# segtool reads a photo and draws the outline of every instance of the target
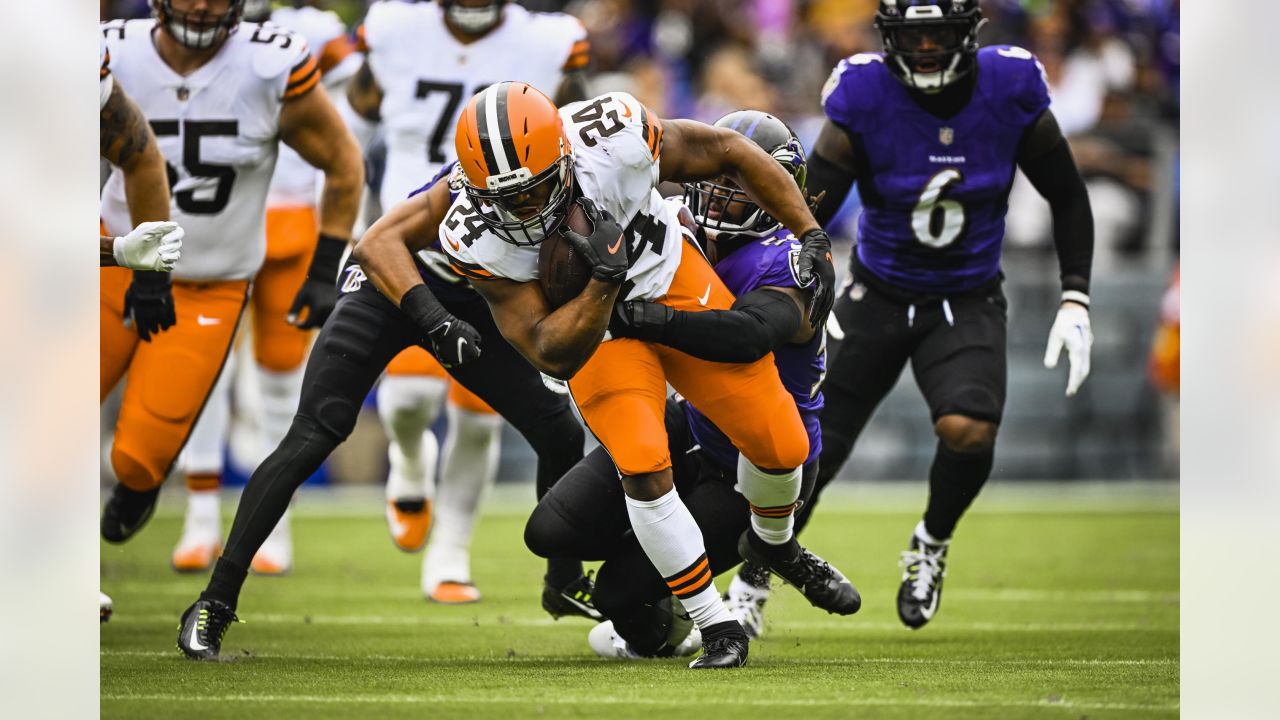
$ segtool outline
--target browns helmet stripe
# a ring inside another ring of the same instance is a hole
[[[484,91],[484,95],[477,108],[477,128],[486,163],[493,174],[505,174],[521,167],[511,135],[510,123],[508,115],[507,100],[510,83],[503,82],[491,86]]]

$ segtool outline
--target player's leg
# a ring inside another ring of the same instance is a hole
[[[498,467],[502,418],[483,401],[458,383],[451,383],[447,407],[448,429],[442,452],[442,461],[436,496],[434,526],[422,567],[422,590],[430,599],[445,603],[475,602],[481,597],[472,580],[469,556],[469,550],[482,499],[495,480]]]
[[[252,301],[253,315],[253,348],[259,388],[258,419],[261,448],[275,448],[283,438],[297,410],[303,375],[303,362],[314,333],[296,328],[287,322],[288,313],[297,292],[305,280],[314,250],[314,240],[318,231],[315,208],[306,206],[268,208],[266,216],[267,250],[263,265],[255,279]],[[252,560],[252,569],[259,574],[276,575],[287,573],[292,568],[292,543],[287,511]]]
[[[234,374],[234,359],[229,358],[181,455],[179,463],[186,477],[187,504],[181,536],[171,556],[171,562],[174,569],[180,572],[197,572],[209,569],[221,551],[222,534],[221,530],[219,492],[224,461],[223,453],[229,418],[229,383]]]
[[[569,399],[547,388],[540,375],[500,334],[486,303],[475,293],[464,296],[441,296],[441,302],[451,313],[475,327],[482,337],[482,354],[478,359],[448,370],[452,377],[504,418],[528,441],[538,457],[535,481],[537,497],[541,498],[552,485],[582,458],[585,435],[581,424],[574,415]],[[578,561],[550,560],[547,565],[542,601],[543,606],[551,615],[580,614],[593,618],[596,612],[579,598],[590,595],[590,583]]]
[[[332,315],[324,325],[307,362],[299,410],[280,445],[256,469],[244,489],[223,553],[203,594],[188,616],[201,611],[224,615],[233,613],[252,558],[287,508],[295,491],[351,432],[364,399],[389,360],[416,338],[416,331],[398,309],[367,282],[340,295]],[[197,647],[187,639],[191,623],[185,622],[179,642],[187,656],[201,658],[216,657],[217,646]]]
[[[220,374],[230,350],[247,299],[248,281],[197,283],[175,282],[172,288],[177,323],[136,347],[122,401],[110,459],[118,482],[103,512],[102,535],[110,542],[122,542],[132,536],[150,517],[160,486],[187,441]]]
[[[902,561],[904,572],[897,602],[900,619],[911,628],[918,628],[929,622],[939,609],[948,548],[955,526],[981,490],[992,470],[997,428],[1002,415],[1006,391],[1006,305],[1002,292],[997,288],[989,294],[952,299],[939,309],[930,333],[923,338],[912,358],[913,372],[931,410],[939,440],[929,477],[930,491],[925,515],[914,531]]]
[[[670,592],[675,595],[701,631],[707,644],[695,667],[738,667],[746,663],[748,641],[740,625],[730,616],[715,587],[701,530],[675,489],[664,419],[666,383],[657,347],[628,339],[605,341],[569,383],[571,393],[588,427],[605,447],[621,474],[628,516],[635,537]]]
[[[423,547],[433,520],[433,506],[439,448],[436,436],[430,429],[439,415],[449,384],[446,372],[426,349],[415,345],[405,349],[391,361],[377,390],[378,411],[389,440],[389,473],[386,488],[386,517],[393,542],[403,551],[416,552]]]

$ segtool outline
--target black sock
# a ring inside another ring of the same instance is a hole
[[[215,600],[225,603],[234,610],[238,601],[238,595],[247,576],[247,569],[237,565],[226,557],[220,557],[217,562],[206,590],[200,594],[200,600]]]
[[[789,541],[780,545],[774,545],[766,542],[757,535],[752,528],[747,530],[748,541],[754,550],[769,559],[783,561],[792,559],[799,551],[799,545],[794,535]]]
[[[939,442],[930,474],[930,490],[928,503],[924,517],[925,526],[928,533],[938,540],[945,540],[950,538],[958,521],[974,500],[991,473],[995,448],[980,453],[970,454],[955,452]]]
[[[581,562],[575,559],[559,558],[547,559],[547,570],[544,579],[547,584],[558,590],[577,580],[584,575],[583,566]]]

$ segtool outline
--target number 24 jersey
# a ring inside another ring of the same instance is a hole
[[[171,217],[186,230],[182,256],[173,273],[175,278],[192,281],[249,279],[257,273],[265,253],[264,219],[268,188],[278,155],[280,111],[286,100],[310,92],[321,75],[304,39],[278,26],[242,23],[208,62],[187,76],[181,76],[162,60],[151,37],[158,30],[153,19],[105,22],[102,29],[111,60],[111,73],[147,117],[166,161],[172,196]],[[102,219],[110,233],[122,235],[133,227],[126,200],[122,172],[113,172],[102,193]]]

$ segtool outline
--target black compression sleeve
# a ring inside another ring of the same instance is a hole
[[[791,297],[777,290],[759,289],[739,297],[729,311],[717,310],[699,312],[675,311],[664,329],[661,343],[698,358],[719,362],[746,363],[760,359],[795,335],[804,321],[803,313]]]
[[[1019,158],[1019,165],[1038,192],[1049,202],[1053,218],[1054,242],[1060,265],[1060,275],[1063,289],[1088,293],[1094,244],[1094,223],[1087,189],[1075,164],[1068,145],[1051,113],[1046,110],[1024,138]]]
[[[825,195],[813,212],[815,218],[822,227],[826,227],[841,207],[855,180],[855,173],[840,167],[823,156],[815,153],[808,159],[808,173],[806,188],[809,195],[816,196],[825,191]]]

